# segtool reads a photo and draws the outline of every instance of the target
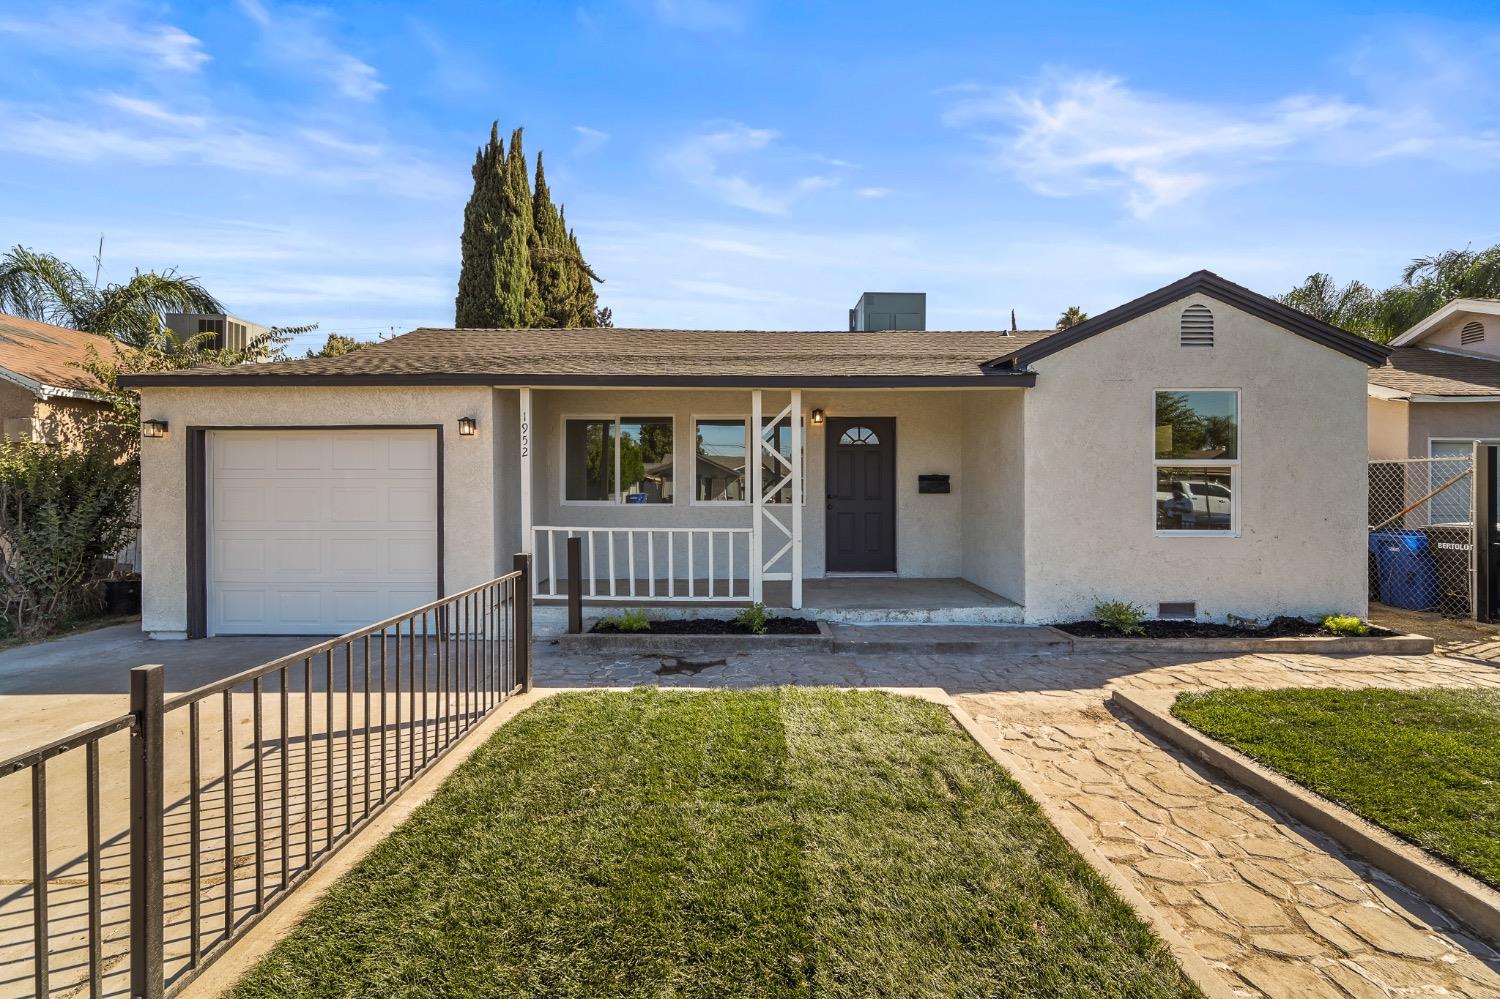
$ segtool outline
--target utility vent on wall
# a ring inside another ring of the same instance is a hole
[[[1165,619],[1192,619],[1196,617],[1196,602],[1160,602],[1158,609],[1158,618]]]
[[[1481,342],[1485,339],[1485,327],[1480,321],[1471,321],[1463,326],[1460,331],[1460,339],[1461,345],[1469,345]]]
[[[1183,311],[1180,324],[1180,345],[1184,347],[1212,347],[1214,343],[1214,323],[1213,314],[1206,306],[1196,304],[1188,307]]]

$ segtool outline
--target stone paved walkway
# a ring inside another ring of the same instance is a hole
[[[1485,686],[1500,689],[1500,669],[1480,660],[1442,657],[1245,656],[1197,661],[1166,655],[999,657],[762,654],[686,660],[561,656],[544,650],[537,663],[540,685],[610,685],[639,684],[740,686],[787,683],[823,683],[860,686],[936,686],[948,689],[1050,796],[1073,811],[1081,828],[1204,957],[1246,997],[1325,997],[1462,996],[1500,999],[1500,954],[1469,935],[1448,917],[1325,838],[1180,756],[1105,706],[1115,688],[1168,690],[1231,687]]]

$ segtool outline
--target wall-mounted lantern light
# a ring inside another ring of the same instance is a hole
[[[168,424],[165,420],[144,420],[141,425],[143,436],[147,438],[165,438],[168,434]]]
[[[811,417],[811,421],[813,425],[822,425],[824,421],[824,411],[820,408],[816,408],[812,410]]]
[[[471,417],[463,417],[458,420],[458,431],[460,436],[470,437],[477,435],[477,421]]]

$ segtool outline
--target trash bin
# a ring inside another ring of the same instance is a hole
[[[1430,525],[1421,529],[1427,538],[1435,565],[1438,594],[1438,610],[1447,617],[1467,617],[1470,613],[1469,588],[1472,560],[1473,531],[1468,523]]]
[[[1437,568],[1428,537],[1420,530],[1386,530],[1373,532],[1369,536],[1369,550],[1375,557],[1379,580],[1380,602],[1389,606],[1420,610],[1436,610],[1439,602]]]

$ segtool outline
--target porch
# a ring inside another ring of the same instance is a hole
[[[674,389],[638,391],[574,388],[531,388],[516,391],[520,427],[521,545],[534,555],[536,596],[542,607],[566,602],[569,578],[578,578],[586,606],[681,608],[685,613],[759,602],[786,612],[813,612],[830,619],[991,623],[1017,623],[1022,619],[1022,393],[1016,388],[918,390]],[[569,539],[577,539],[577,563],[569,566]]]

